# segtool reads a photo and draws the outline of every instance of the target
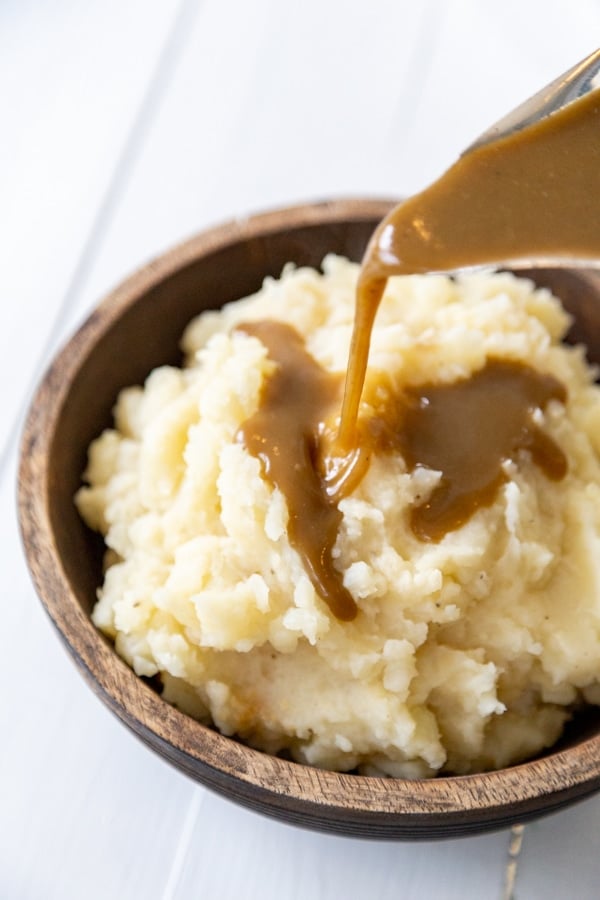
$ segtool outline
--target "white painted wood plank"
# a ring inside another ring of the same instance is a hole
[[[401,196],[418,190],[443,171],[480,132],[531,93],[590,51],[590,35],[600,34],[600,6],[593,0],[584,0],[561,22],[558,0],[552,0],[542,17],[537,6],[512,0],[498,7],[483,6],[476,0],[426,0],[420,3],[373,0],[367,16],[359,0],[347,3],[310,0],[300,6],[257,0],[249,7],[230,0],[205,0],[179,64],[176,83],[156,116],[148,140],[96,260],[71,324],[117,281],[137,266],[177,241],[217,221],[276,206],[333,196]],[[540,38],[528,46],[524,36],[537,32]]]
[[[132,268],[181,239],[210,224],[238,215],[285,204],[339,195],[384,194],[393,189],[370,142],[378,148],[398,113],[398,94],[411,79],[412,64],[441,0],[426,0],[422,4],[374,0],[365,16],[363,4],[308,0],[302,4],[283,4],[274,0],[256,0],[250,5],[230,0],[205,0],[181,57],[174,86],[157,113],[143,151],[81,297],[80,309],[85,309]]]
[[[600,858],[598,850],[598,836],[600,829],[600,797],[596,796],[571,808],[526,826],[521,853],[517,869],[515,895],[518,900],[525,900],[575,898],[579,900],[596,900],[600,895]]]
[[[20,398],[10,373],[19,367],[18,385],[27,388],[39,355],[46,342],[132,128],[150,78],[172,26],[180,1],[111,0],[84,4],[71,0],[43,3],[31,1],[3,3],[0,9],[0,265],[2,273],[2,301],[0,305],[0,397],[4,423],[10,423],[16,414]]]
[[[233,812],[229,805],[208,793],[197,813],[178,881],[171,900],[186,900],[194,895],[194,887],[200,884],[207,895],[225,900],[250,896],[268,900],[331,900],[346,896],[354,900],[423,900],[428,897],[437,900],[499,900],[508,841],[506,833],[452,841],[408,843],[373,842],[318,833],[285,825],[244,810]],[[227,851],[227,866],[222,868],[211,864]],[[228,850],[222,850],[224,839]]]

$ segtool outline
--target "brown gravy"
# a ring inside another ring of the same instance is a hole
[[[356,441],[355,427],[366,369],[371,329],[388,276],[452,270],[467,266],[505,263],[519,259],[600,259],[600,88],[540,121],[516,133],[466,153],[435,184],[396,207],[377,227],[364,258],[358,289],[356,313],[339,436],[341,452],[349,452]]]
[[[355,321],[339,431],[328,459],[320,458],[323,433],[339,408],[340,380],[323,370],[305,349],[302,339],[291,327],[272,321],[245,324],[243,330],[261,339],[278,368],[264,386],[259,410],[241,427],[240,436],[250,452],[262,460],[266,477],[285,494],[289,512],[288,536],[301,557],[316,590],[339,619],[352,620],[358,609],[333,563],[333,550],[341,520],[337,504],[362,478],[372,453],[401,452],[410,471],[420,465],[442,472],[441,480],[427,500],[409,510],[411,528],[419,539],[434,542],[466,522],[478,508],[491,504],[505,477],[503,463],[525,451],[547,477],[556,481],[566,474],[567,462],[559,446],[534,423],[533,412],[554,400],[565,402],[565,388],[555,379],[520,363],[492,359],[475,375],[451,384],[425,384],[388,398],[370,420],[357,424],[373,322],[389,276],[451,270],[465,266],[500,263],[526,258],[600,259],[600,91],[595,91],[544,120],[517,133],[467,153],[438,182],[393,210],[376,230],[365,257],[358,286]]]
[[[468,378],[447,384],[428,384],[406,390],[383,419],[390,429],[384,441],[390,450],[400,450],[410,472],[420,465],[443,473],[441,479],[426,501],[414,505],[410,512],[411,529],[423,541],[436,541],[466,523],[477,509],[492,504],[499,486],[506,480],[503,464],[508,460],[516,460],[521,451],[528,451],[533,462],[552,480],[561,480],[567,472],[567,460],[558,445],[535,424],[532,413],[537,409],[544,409],[551,400],[565,401],[567,395],[564,386],[552,376],[542,374],[516,361],[489,359],[484,367]]]
[[[505,481],[504,462],[528,450],[533,462],[553,481],[564,477],[568,465],[561,449],[533,422],[533,410],[544,409],[551,400],[565,401],[566,393],[559,381],[514,361],[489,359],[486,365],[471,377],[447,384],[427,384],[406,390],[401,396],[388,395],[361,432],[361,452],[367,460],[372,454],[401,453],[410,472],[419,465],[442,472],[442,478],[427,500],[410,509],[410,526],[417,537],[425,541],[436,541],[465,523],[476,510],[493,502],[497,489]],[[290,325],[268,320],[241,325],[239,329],[260,339],[278,368],[265,382],[258,411],[243,424],[239,436],[248,450],[262,461],[265,477],[285,495],[289,513],[288,532],[290,542],[300,555],[316,590],[340,620],[353,620],[358,609],[333,562],[332,554],[342,517],[323,472],[319,455],[319,434],[338,408],[341,380],[322,368],[306,350],[302,338]]]
[[[328,604],[336,617],[342,620],[354,619],[357,611],[355,603],[334,566],[332,552],[342,517],[336,504],[330,501],[318,463],[319,432],[323,422],[339,409],[341,394],[341,379],[324,370],[306,350],[302,338],[291,326],[276,321],[267,320],[243,324],[239,329],[256,337],[265,345],[271,360],[277,364],[277,369],[264,383],[259,409],[242,425],[240,436],[249,452],[261,460],[264,474],[271,483],[280,489],[286,498],[289,516],[288,531],[290,542],[299,553],[316,590]]]

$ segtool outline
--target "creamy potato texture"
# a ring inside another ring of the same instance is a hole
[[[582,351],[561,344],[569,319],[553,296],[507,274],[477,274],[454,281],[440,276],[391,278],[375,323],[365,395],[367,406],[383,376],[394,389],[467,377],[492,357],[521,361],[559,379],[567,389],[567,404],[554,401],[535,420],[567,456],[568,473],[560,482],[548,479],[525,453],[504,465],[507,477],[492,504],[438,542],[421,542],[408,527],[408,510],[438,483],[439,473],[420,467],[409,473],[400,455],[375,458],[353,494],[341,501],[343,519],[335,549],[335,562],[360,610],[353,622],[339,622],[315,591],[287,537],[287,503],[237,437],[239,428],[258,407],[262,387],[274,366],[260,340],[234,328],[240,323],[273,318],[290,324],[305,338],[308,351],[326,369],[343,374],[347,363],[358,267],[338,257],[327,257],[322,272],[288,267],[279,280],[268,279],[260,293],[193,320],[184,334],[185,367],[155,369],[142,387],[124,389],[115,406],[115,425],[94,441],[77,505],[87,524],[103,534],[107,545],[105,578],[93,614],[94,623],[115,641],[116,650],[141,676],[161,675],[164,698],[190,714],[271,753],[286,751],[296,760],[325,768],[421,778],[442,771],[464,773],[508,765],[555,743],[576,704],[600,702],[600,394]]]

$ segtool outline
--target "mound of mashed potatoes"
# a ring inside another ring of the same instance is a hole
[[[297,761],[328,769],[405,777],[428,777],[440,772],[464,773],[505,766],[533,755],[555,742],[578,704],[600,702],[600,392],[581,349],[560,344],[570,320],[553,295],[509,274],[477,274],[455,280],[440,276],[394,278],[389,282],[374,328],[366,389],[384,372],[400,392],[403,386],[453,381],[479,371],[490,357],[521,361],[558,379],[567,388],[567,403],[551,402],[535,419],[566,455],[569,470],[563,480],[551,481],[525,454],[505,463],[506,480],[491,503],[437,542],[420,541],[408,526],[407,509],[436,485],[440,474],[419,466],[410,473],[399,455],[374,458],[358,487],[340,502],[343,518],[334,550],[335,564],[359,609],[352,622],[338,621],[315,590],[288,535],[285,497],[265,479],[259,459],[249,454],[238,437],[241,424],[253,414],[274,365],[260,340],[234,327],[240,323],[272,318],[290,324],[305,338],[307,350],[328,371],[343,373],[347,365],[358,266],[336,256],[325,258],[322,272],[288,266],[279,280],[267,279],[260,293],[195,319],[183,335],[186,366],[153,370],[144,386],[124,389],[115,405],[115,424],[93,443],[77,505],[88,526],[102,533],[107,546],[105,579],[92,615],[94,623],[115,641],[116,650],[140,676],[160,676],[164,698],[189,714],[268,753],[287,753]]]

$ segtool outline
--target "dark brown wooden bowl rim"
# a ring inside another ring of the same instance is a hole
[[[524,764],[485,774],[411,781],[332,773],[276,758],[251,749],[200,724],[166,703],[125,665],[83,612],[73,594],[53,538],[49,509],[48,456],[59,415],[71,386],[93,346],[119,316],[151,288],[188,263],[236,242],[294,227],[381,218],[391,206],[388,200],[349,199],[302,205],[236,220],[208,230],[172,249],[136,272],[108,295],[73,336],[48,369],[32,402],[23,432],[19,476],[19,518],[28,564],[42,603],[83,675],[108,707],[146,743],[191,777],[244,805],[294,823],[342,834],[382,838],[429,838],[455,836],[501,827],[557,809],[600,788],[600,736],[593,736],[572,747]]]

